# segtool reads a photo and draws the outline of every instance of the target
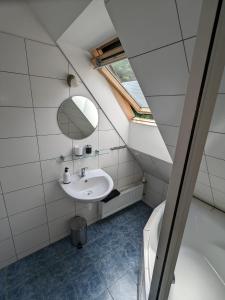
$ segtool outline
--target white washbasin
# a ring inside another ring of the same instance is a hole
[[[71,183],[65,185],[61,179],[60,181],[60,185],[65,192],[67,194],[71,197],[77,200],[81,201],[90,202],[94,202],[99,201],[103,199],[112,191],[113,187],[113,181],[111,177],[105,172],[101,169],[97,169],[93,170],[87,170],[84,177],[82,177],[78,174],[71,175]]]

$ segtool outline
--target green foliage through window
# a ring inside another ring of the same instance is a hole
[[[128,60],[129,59],[125,59],[118,61],[111,64],[110,67],[114,74],[119,78],[121,82],[127,82],[136,80],[135,76]]]

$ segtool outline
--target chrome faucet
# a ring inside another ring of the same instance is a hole
[[[81,167],[81,171],[80,176],[81,178],[85,176],[86,171],[87,167],[83,167],[82,169]]]

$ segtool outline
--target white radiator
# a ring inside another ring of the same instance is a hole
[[[122,191],[120,195],[112,199],[108,202],[107,203],[101,202],[100,201],[99,214],[101,219],[113,214],[118,211],[136,202],[140,201],[143,197],[143,187],[144,187],[143,183],[139,183],[137,184],[132,186]]]

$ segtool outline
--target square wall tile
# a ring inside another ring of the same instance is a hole
[[[102,110],[101,109],[97,112],[99,112],[99,130],[109,130],[113,129],[113,127],[109,120],[107,118]]]
[[[10,238],[11,237],[11,233],[9,223],[8,218],[3,218],[5,219],[1,219],[0,222],[0,241],[2,241]]]
[[[155,97],[148,97],[147,99],[155,120],[156,120],[157,124],[176,126],[180,126],[183,109],[184,104],[185,96],[157,96]]]
[[[135,175],[130,175],[132,176],[123,177],[118,179],[118,189],[121,190],[128,187],[130,185],[137,182],[137,180],[138,182],[140,178],[139,178]]]
[[[37,129],[37,134],[40,135],[57,134],[61,133],[61,131],[58,125],[57,118],[57,113],[58,109],[56,108],[35,108],[35,117]]]
[[[22,38],[15,37],[11,35],[0,33],[0,70],[3,71],[14,72],[19,73],[23,73],[27,74],[28,71],[27,66],[26,55],[24,39]]]
[[[201,11],[202,1],[203,0],[177,0],[178,9],[181,25],[183,36],[185,38],[187,38],[193,36],[197,34],[198,25]]]
[[[145,173],[145,177],[146,177],[149,184],[148,183],[145,187],[145,195],[144,200],[149,206],[154,207],[155,207],[165,200],[165,195],[164,193],[166,189],[167,191],[167,184],[161,180],[153,176],[146,174]]]
[[[195,196],[200,199],[203,200],[211,205],[215,206],[214,205],[214,202],[211,188],[208,186],[204,184],[199,183],[197,182],[195,186],[194,192],[194,196]]]
[[[0,126],[1,130],[0,134],[0,138],[19,137],[30,136],[34,136],[36,133],[35,129],[34,118],[33,109],[31,108],[25,108],[5,107],[0,107]]]
[[[39,161],[35,163],[30,163],[22,165],[15,166],[2,168],[0,170],[0,179],[2,184],[3,192],[5,193],[32,186],[41,184],[42,182],[40,165]]]
[[[151,207],[154,208],[158,206],[160,204],[166,199],[162,197],[162,193],[158,193],[152,190],[150,190],[144,197],[144,202]]]
[[[172,169],[172,164],[164,161],[162,160],[157,159],[152,161],[155,167],[154,171],[154,175],[161,179],[163,181],[167,183],[169,182],[169,179],[171,175]]]
[[[215,176],[210,175],[210,179],[212,187],[212,188],[224,193],[225,195],[225,179],[220,178]]]
[[[1,140],[0,155],[0,167],[2,167],[25,163],[38,161],[39,159],[37,140],[36,137],[25,137],[21,138],[17,138],[3,139]]]
[[[208,173],[203,172],[199,171],[197,179],[197,182],[205,185],[210,186],[209,176]]]
[[[12,239],[10,239],[12,238],[5,240],[1,242],[0,243],[0,262],[1,264],[5,261],[9,260],[10,258],[15,257],[15,251]]]
[[[179,127],[169,126],[159,125],[158,127],[164,141],[166,145],[167,145],[171,146],[176,147],[178,137],[179,133]]]
[[[143,171],[140,164],[135,160],[133,162],[134,174],[136,174],[139,175],[137,174],[142,175],[143,173]]]
[[[205,172],[207,173],[208,171],[206,162],[206,158],[204,154],[202,157],[202,159],[200,167],[200,171]]]
[[[166,95],[185,94],[189,75],[183,46],[182,42],[181,42],[147,53],[142,55],[134,58],[130,59],[131,64],[135,71],[137,78],[141,84],[142,89],[145,96],[158,95]]]
[[[225,211],[225,194],[222,192],[218,190],[214,189],[212,189],[214,199],[215,203],[215,206],[223,211]]]
[[[188,63],[189,69],[190,71],[191,67],[193,54],[196,41],[196,38],[191,38],[186,40],[185,39],[184,43],[187,56]]]
[[[0,194],[0,219],[5,218],[7,215],[5,207],[4,198],[3,200],[3,196],[4,195]]]
[[[110,148],[119,146],[119,136],[115,130],[110,130],[106,131],[99,131],[99,149],[110,149]]]
[[[52,221],[60,217],[64,216],[68,214],[73,213],[75,214],[75,204],[74,199],[67,197],[69,198],[64,198],[47,204],[47,210],[48,220],[51,221]]]
[[[64,198],[67,196],[60,186],[59,181],[53,181],[51,182],[45,183],[44,185],[45,199],[47,203]]]
[[[62,134],[57,134],[59,135],[38,136],[38,140],[41,160],[45,160],[54,158],[58,158],[62,155],[66,156],[70,156],[72,152],[72,140],[64,135]]]
[[[118,165],[113,165],[115,166],[105,167],[103,169],[104,171],[109,174],[112,178],[114,183],[114,187],[118,186],[117,185],[118,175]]]
[[[113,1],[106,3],[108,9],[114,25],[120,34],[120,38],[124,48],[129,57],[149,51],[177,41],[181,39],[181,37],[178,20],[176,9],[175,2],[171,0],[164,1],[162,0],[156,1],[142,1],[141,6],[138,1],[117,1]],[[137,16],[143,18],[141,23],[137,17]],[[127,6],[129,2],[129,10]]]
[[[27,249],[26,250],[21,252],[17,254],[18,259],[21,259],[36,252],[41,249],[44,248],[49,245],[49,240],[45,240],[47,241],[42,242],[37,245],[35,245],[31,248]]]
[[[225,160],[225,136],[224,134],[216,133],[209,132],[208,135],[205,147],[205,154],[216,158]]]
[[[219,94],[217,97],[217,98],[213,114],[209,131],[220,133],[225,133],[225,117],[224,119],[225,113],[225,94]]]
[[[0,72],[0,88],[1,92],[0,97],[0,106],[15,106],[32,107],[32,100],[31,96],[30,87],[29,77],[26,75],[7,73],[2,72],[1,74]]]
[[[112,166],[118,164],[118,155],[119,151],[117,150],[109,150],[109,153],[105,154],[99,156],[99,166],[100,168]]]
[[[43,76],[56,78],[60,78],[64,79],[68,73],[68,63],[60,51],[56,46],[52,46],[32,41],[26,41],[27,45],[27,51],[30,74],[33,75]]]
[[[45,206],[39,206],[41,207],[34,208],[24,212],[19,213],[14,215],[9,218],[12,231],[13,235],[18,235],[24,232],[37,227],[47,222],[46,211]]]
[[[42,184],[37,186],[31,187],[13,192],[7,193],[5,195],[5,199],[7,210],[9,215],[11,215],[40,206],[44,204],[44,196]]]
[[[66,83],[66,81],[62,80],[46,78],[36,77],[31,76],[31,81],[32,93],[35,107],[53,107],[58,108],[63,101],[69,97],[69,89]]]
[[[70,234],[70,227],[69,225],[70,221],[74,216],[74,212],[59,218],[49,223],[50,238],[51,242],[54,242]]]
[[[155,176],[149,175],[147,173],[147,179],[149,183],[147,186],[147,188],[155,192],[160,194],[161,193],[162,193],[165,183],[166,182],[164,182],[158,178],[154,177]]]
[[[89,169],[89,170],[93,169],[97,169],[98,167],[98,157],[90,157],[88,158],[76,160],[74,160],[74,173],[80,173],[81,168],[85,168],[84,167]]]
[[[134,175],[134,163],[135,162],[132,161],[128,162],[120,163],[118,167],[118,179],[120,179],[120,178],[129,176]]]
[[[126,148],[122,149],[121,149],[117,152],[119,152],[119,163],[127,162],[135,160],[134,159],[134,158],[130,151]]]
[[[94,150],[99,149],[99,143],[98,130],[95,130],[89,137],[79,140],[73,140],[73,147],[77,146],[81,146],[85,147],[88,144],[92,146],[92,151],[96,151]]]
[[[59,180],[59,178],[61,178],[64,171],[65,167],[68,167],[71,174],[73,173],[73,162],[71,161],[67,161],[63,162],[57,159],[58,160],[54,159],[50,160],[42,161],[41,164],[43,179],[44,183],[55,180]]]
[[[45,224],[41,226],[31,230],[27,231],[24,233],[19,235],[14,238],[16,250],[17,254],[20,254],[22,252],[28,251],[29,250],[35,248],[41,244],[47,241],[49,241],[48,226]]]
[[[223,160],[212,157],[206,156],[207,163],[209,172],[210,175],[214,175],[221,178],[225,179],[225,161]]]

